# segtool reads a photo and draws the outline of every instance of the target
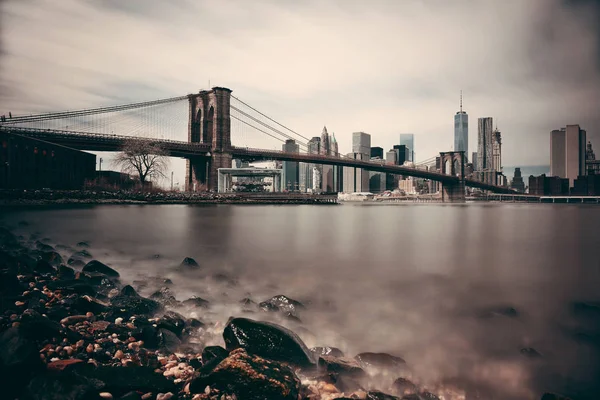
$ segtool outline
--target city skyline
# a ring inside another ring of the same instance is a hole
[[[341,154],[351,152],[351,132],[364,131],[372,135],[374,145],[392,149],[400,132],[414,132],[419,145],[418,160],[452,149],[457,95],[462,88],[471,119],[489,115],[502,120],[504,165],[549,165],[548,131],[567,124],[579,124],[588,131],[588,139],[597,142],[600,128],[597,106],[600,102],[600,58],[597,47],[598,31],[591,18],[598,10],[584,4],[554,1],[506,2],[481,1],[477,5],[459,0],[450,6],[437,2],[376,2],[377,7],[358,4],[343,8],[341,2],[292,4],[273,2],[255,4],[236,2],[215,9],[206,3],[170,5],[132,0],[125,4],[109,1],[99,3],[38,1],[35,14],[23,2],[7,1],[1,3],[3,33],[0,63],[0,112],[17,114],[143,101],[179,95],[218,85],[230,87],[236,94],[309,138],[315,135],[325,121],[336,134]],[[421,38],[419,47],[408,39],[418,26],[431,27],[431,34]],[[481,30],[492,19],[511,28],[507,31]],[[355,47],[366,43],[379,43],[368,47],[369,57],[358,56]],[[360,35],[353,28],[358,17],[365,26]],[[477,130],[470,129],[468,143],[477,143]],[[246,39],[254,35],[262,37],[261,46]],[[152,52],[140,49],[140,41],[151,44]],[[476,62],[465,62],[472,54],[481,54]],[[313,22],[311,30],[305,33],[306,21]],[[204,34],[212,37],[208,44],[201,40]],[[179,28],[166,34],[164,30],[175,25]],[[452,43],[464,43],[459,50]],[[213,54],[205,59],[197,54]]]

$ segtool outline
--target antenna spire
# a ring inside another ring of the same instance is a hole
[[[462,89],[460,92],[460,112],[462,113],[463,106],[462,103]]]

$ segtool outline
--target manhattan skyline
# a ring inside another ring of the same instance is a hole
[[[589,2],[536,1],[526,2],[454,2],[451,6],[436,2],[377,2],[377,7],[367,7],[356,3],[344,8],[341,2],[295,4],[269,1],[258,4],[232,2],[216,9],[207,3],[176,2],[172,5],[158,2],[66,2],[35,1],[35,10],[20,1],[2,1],[0,111],[19,114],[141,101],[188,93],[216,85],[231,87],[236,94],[308,137],[317,136],[324,124],[336,132],[341,153],[350,152],[352,132],[362,131],[371,134],[373,145],[388,149],[397,143],[398,133],[414,132],[421,160],[452,149],[454,140],[453,119],[458,107],[458,93],[463,90],[463,106],[472,121],[487,115],[500,120],[503,137],[503,165],[549,165],[548,133],[557,126],[580,124],[592,142],[598,141],[600,125],[597,109],[600,99],[599,35],[592,18],[599,11]],[[507,29],[489,31],[482,29],[491,19]],[[469,144],[477,144],[477,129],[469,129]],[[427,36],[414,35],[419,26],[429,27]],[[369,57],[359,56],[356,49],[364,49]]]

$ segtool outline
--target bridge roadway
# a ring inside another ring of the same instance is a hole
[[[166,151],[169,156],[182,158],[201,157],[210,157],[211,144],[201,143],[193,143],[163,139],[142,138],[128,136],[69,131],[15,127],[0,124],[0,132],[6,132],[30,137],[81,150],[94,151],[119,151],[127,141],[135,140],[148,141],[158,145]],[[351,159],[343,157],[335,157],[315,154],[289,153],[279,151],[237,147],[231,146],[232,157],[252,161],[267,161],[271,160],[290,161],[360,168],[371,171],[417,177],[437,181],[448,184],[454,184],[460,182],[458,177],[408,166],[388,165],[381,163]],[[465,178],[465,185],[498,193],[512,194],[517,192],[507,188],[491,185]]]

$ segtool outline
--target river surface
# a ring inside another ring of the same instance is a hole
[[[301,316],[302,324],[287,320],[278,321],[296,331],[309,346],[326,345],[339,347],[349,356],[365,351],[387,352],[404,357],[412,369],[412,378],[426,383],[445,381],[477,386],[484,399],[539,399],[544,391],[559,391],[581,399],[599,398],[600,311],[592,307],[575,313],[572,301],[600,301],[600,210],[597,206],[493,204],[454,205],[422,204],[311,206],[250,206],[230,205],[208,206],[147,205],[71,207],[43,207],[0,210],[0,223],[13,228],[20,234],[75,248],[78,241],[89,241],[91,255],[119,270],[125,283],[157,276],[171,278],[179,301],[196,294],[214,303],[210,315],[200,316],[224,324],[231,315],[240,315],[239,300],[247,296],[258,302],[282,293],[309,305]],[[186,257],[194,257],[203,268],[196,276],[180,276],[172,269]],[[529,357],[520,350],[533,347],[541,356]],[[237,281],[228,283],[214,277],[218,273]],[[142,294],[148,294],[157,287],[152,285]],[[65,258],[74,250],[62,249]],[[504,312],[510,306],[518,312]]]

